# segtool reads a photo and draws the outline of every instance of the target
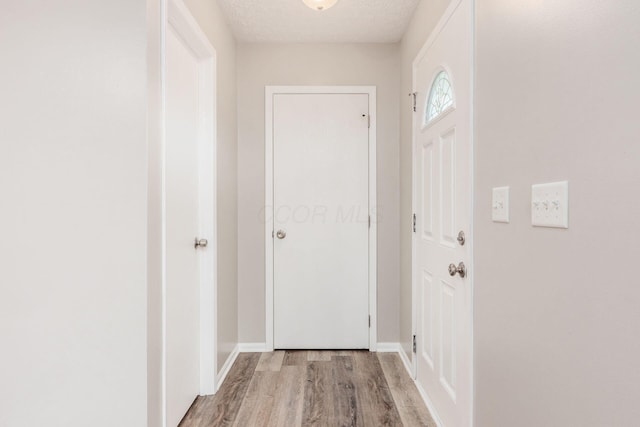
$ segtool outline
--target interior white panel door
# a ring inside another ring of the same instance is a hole
[[[199,230],[198,206],[199,202],[198,183],[199,174],[198,165],[198,80],[199,68],[197,59],[169,25],[167,29],[166,46],[166,205],[166,299],[165,317],[166,361],[166,406],[167,426],[177,426],[199,392],[200,380],[200,337],[199,294],[200,290],[198,252],[193,244]]]
[[[426,392],[443,424],[447,426],[470,426],[472,422],[472,293],[469,276],[451,275],[449,271],[450,264],[458,266],[461,261],[468,267],[471,260],[472,162],[471,92],[472,50],[470,1],[463,0],[417,65],[414,86],[417,92],[417,110],[415,119],[414,176],[414,203],[416,222],[414,239],[415,251],[414,279],[416,284],[417,312],[417,379]],[[428,101],[436,75],[444,71],[448,74],[452,88],[454,103],[433,121],[427,120]],[[457,239],[460,231],[464,232],[466,239],[463,246]]]
[[[368,94],[275,94],[273,102],[274,240],[274,347],[281,349],[365,349],[369,347],[368,302],[368,241],[369,237],[368,168],[369,139],[368,124]]]

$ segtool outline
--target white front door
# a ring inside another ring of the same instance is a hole
[[[368,94],[274,94],[273,99],[273,219],[275,235],[273,239],[274,311],[274,347],[281,349],[369,349],[369,131],[368,127],[369,99]]]
[[[194,239],[199,236],[199,179],[198,156],[199,67],[198,60],[169,24],[166,39],[166,166],[165,176],[166,218],[166,306],[165,311],[166,407],[167,427],[177,426],[200,391],[200,280],[198,252],[207,248],[195,248]]]
[[[472,292],[469,271],[465,275],[450,269],[463,263],[467,268],[471,263],[472,161],[471,91],[472,53],[470,0],[462,0],[444,26],[429,40],[435,40],[427,48],[426,53],[414,63],[415,76],[414,87],[417,93],[417,105],[414,122],[414,194],[415,224],[414,245],[415,251],[414,280],[417,316],[416,320],[417,350],[417,380],[426,392],[438,417],[447,427],[472,425]],[[457,240],[460,232],[464,233],[465,241]]]

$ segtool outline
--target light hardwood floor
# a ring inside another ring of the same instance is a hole
[[[239,355],[221,388],[215,396],[198,397],[180,424],[181,427],[237,426],[244,427],[280,426],[285,427],[310,426],[334,427],[359,426],[375,427],[382,426],[435,426],[413,382],[407,373],[398,355],[393,353],[373,353],[366,351],[277,351],[269,353],[244,353]]]

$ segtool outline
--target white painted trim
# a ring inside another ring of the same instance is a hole
[[[274,227],[273,218],[267,214],[268,210],[273,210],[273,114],[273,98],[274,90],[267,86],[265,89],[265,206],[265,235],[265,329],[266,349],[270,351],[274,350],[274,299],[273,280],[274,270],[273,237]]]
[[[399,353],[401,350],[401,344],[398,342],[379,342],[376,351],[382,353]]]
[[[412,362],[407,354],[402,347],[401,345],[400,348],[398,352],[402,361],[403,361],[405,367],[410,376],[412,375]]]
[[[431,400],[426,392],[416,379],[413,379],[413,382],[417,389],[431,416],[434,421],[438,427],[443,427],[443,424]],[[403,350],[400,350],[399,353],[401,359],[407,372],[411,376],[412,374],[412,362],[408,358]]]
[[[411,241],[412,242],[411,261],[412,299],[412,320],[411,345],[413,349],[414,337],[417,333],[417,301],[418,299],[416,269],[417,260],[416,249],[416,234],[414,222],[414,215],[416,215],[417,200],[416,187],[417,150],[416,143],[417,138],[416,131],[416,126],[420,110],[416,109],[412,114],[412,127],[411,131],[412,139],[412,194]],[[416,352],[411,352],[411,369],[410,374],[414,381],[417,380],[417,361]],[[416,66],[413,64],[412,73],[412,91],[416,99],[416,107],[417,105],[416,78]]]
[[[242,353],[250,353],[267,352],[269,351],[266,342],[261,342],[263,343],[239,343],[239,352]]]
[[[471,26],[471,47],[470,117],[471,159],[470,163],[471,171],[471,180],[470,187],[471,197],[470,204],[469,268],[468,275],[471,303],[470,347],[469,349],[471,360],[470,374],[471,378],[471,394],[470,425],[475,426],[475,413],[476,409],[475,400],[475,337],[474,333],[475,309],[475,202],[476,194],[475,165],[476,153],[475,108],[476,54],[475,49],[476,37],[476,0],[467,0],[470,2]]]
[[[161,267],[162,271],[161,294],[161,403],[161,427],[167,427],[167,386],[166,363],[167,358],[166,353],[166,298],[167,292],[166,267],[167,263],[166,252],[167,243],[166,234],[167,225],[166,222],[166,73],[166,61],[167,17],[167,0],[161,0],[161,7],[161,75],[160,79],[161,93],[161,139],[160,143],[161,171],[161,251],[162,264]]]
[[[412,376],[412,363],[408,358],[406,354],[402,348],[400,343],[389,342],[387,343],[379,343],[379,347],[378,352],[397,353],[402,361],[404,367],[409,375]],[[443,425],[430,399],[425,391],[414,378],[413,381],[419,393],[437,426],[442,427]]]
[[[412,63],[412,92],[417,92],[416,83],[418,66],[462,2],[469,1],[471,8],[471,47],[471,57],[470,118],[471,157],[470,214],[470,229],[467,238],[467,243],[469,247],[469,265],[468,282],[470,287],[471,309],[471,341],[469,350],[471,354],[471,416],[470,425],[474,426],[475,416],[475,364],[474,341],[474,275],[475,271],[474,264],[474,228],[475,212],[474,208],[475,194],[475,96],[475,45],[475,0],[453,0],[441,17],[438,23],[429,36]],[[412,336],[417,333],[418,276],[415,269],[416,261],[416,233],[412,233]],[[417,119],[422,122],[422,118],[416,111],[412,118],[412,212],[416,212],[417,201],[416,186],[417,178],[416,173],[417,151],[416,143],[417,139],[416,130]],[[421,395],[438,426],[443,426],[433,405],[422,386],[417,382],[417,357],[412,352],[412,360],[410,372]],[[454,95],[454,105],[457,100]],[[451,78],[451,72],[447,71]]]
[[[369,140],[370,144],[369,149],[369,213],[372,219],[369,234],[369,310],[371,318],[369,343],[370,341],[370,351],[377,351],[377,244],[377,221],[378,223],[377,201],[377,94],[376,87],[362,88],[369,94],[369,109],[370,119]]]
[[[418,381],[414,380],[414,383],[428,410],[432,418],[438,427],[442,427],[444,426],[432,402],[424,389]]]
[[[408,374],[411,375],[411,367],[412,369],[411,363],[407,357],[406,358],[406,353],[403,357],[403,351],[400,352],[400,357],[403,362],[405,368]]]
[[[201,252],[199,257],[200,273],[200,395],[214,394],[216,390],[217,342],[217,318],[216,314],[217,294],[217,220],[216,175],[215,170],[217,150],[216,133],[216,51],[182,0],[166,0],[166,19],[163,23],[162,35],[163,67],[163,133],[166,132],[165,94],[166,38],[169,25],[177,33],[198,58],[200,63],[199,78],[199,132],[198,136],[199,178],[199,227],[201,236],[210,242],[205,251]],[[163,254],[163,378],[166,375],[166,253]],[[163,247],[166,247],[166,173],[166,148],[163,136]],[[166,378],[163,379],[163,411],[166,415]]]
[[[167,7],[167,21],[180,35],[188,46],[193,49],[194,53],[200,58],[204,59],[211,58],[215,58],[216,52],[215,48],[210,43],[208,38],[196,21],[185,4],[182,0],[168,0]]]
[[[240,352],[239,349],[239,345],[236,345],[230,354],[220,370],[216,377],[216,391],[220,389],[230,370],[237,358]]]
[[[273,207],[273,95],[281,94],[367,94],[369,98],[369,113],[370,117],[369,140],[369,213],[372,219],[369,234],[369,313],[371,317],[371,325],[369,333],[369,351],[377,351],[377,164],[377,115],[376,86],[265,86],[265,211]],[[265,215],[265,291],[266,343],[267,351],[273,351],[274,347],[273,276],[273,232],[274,228],[272,215]]]

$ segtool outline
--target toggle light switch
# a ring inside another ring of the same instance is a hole
[[[568,228],[568,181],[534,185],[532,186],[531,213],[531,217],[532,225],[541,227]]]
[[[492,219],[494,222],[509,223],[509,187],[499,187],[493,188],[492,207]]]

